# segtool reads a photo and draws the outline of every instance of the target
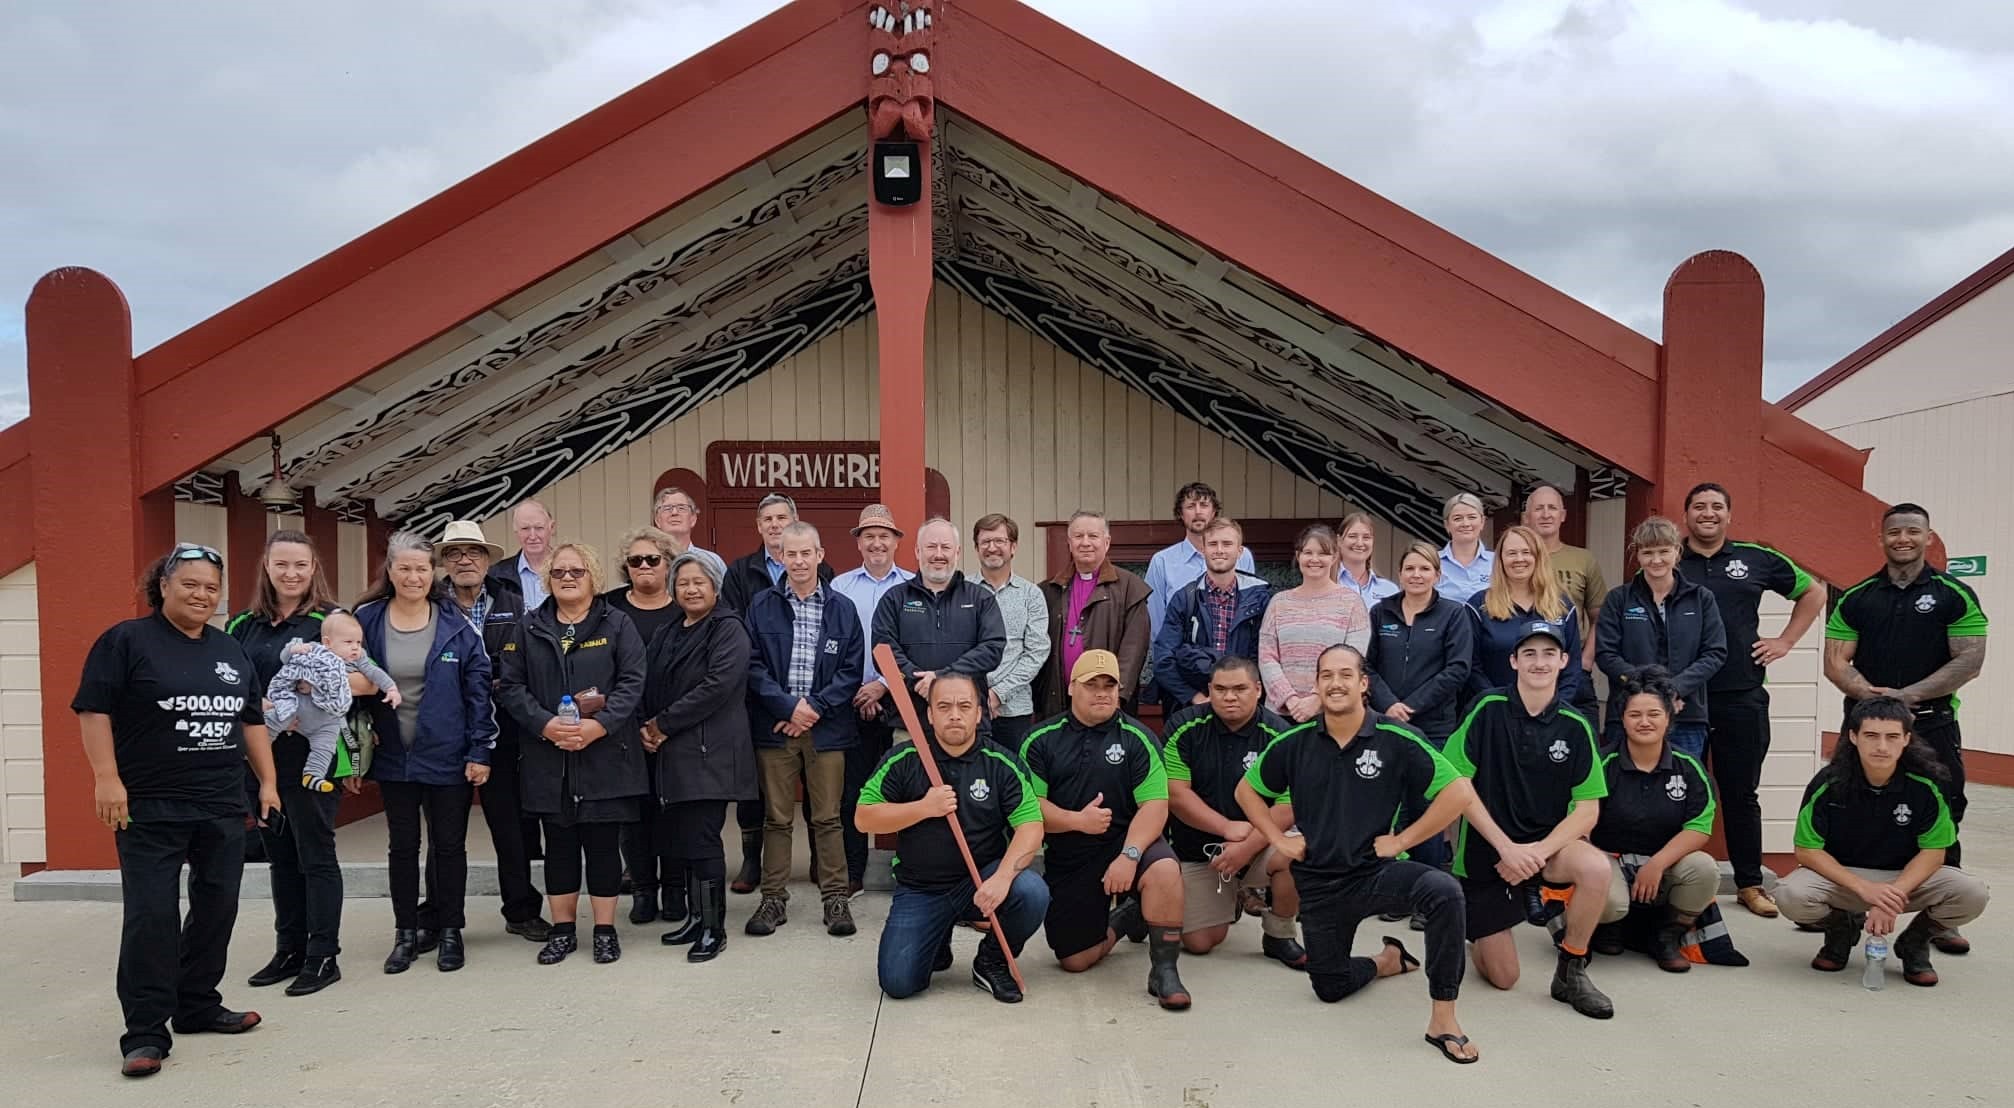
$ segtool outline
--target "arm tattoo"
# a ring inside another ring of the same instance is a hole
[[[1951,659],[1937,671],[1901,691],[1913,703],[1951,694],[1979,675],[1983,667],[1987,640],[1982,636],[1948,637]]]
[[[1856,699],[1865,699],[1873,695],[1871,684],[1851,665],[1857,643],[1849,641],[1827,640],[1824,646],[1824,670],[1827,677],[1844,695]]]

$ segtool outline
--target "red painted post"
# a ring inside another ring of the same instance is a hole
[[[923,183],[923,198],[915,205],[894,208],[870,200],[869,225],[870,280],[875,302],[879,355],[879,403],[881,496],[905,530],[911,530],[926,517],[926,466],[924,446],[926,353],[925,326],[933,279],[930,175],[931,153],[924,144],[919,170]],[[915,569],[913,545],[905,543],[898,548],[898,560],[908,568]]]
[[[1755,511],[1761,500],[1764,289],[1760,275],[1744,257],[1727,251],[1709,251],[1690,258],[1675,270],[1665,288],[1663,343],[1660,354],[1657,485],[1646,506],[1656,513],[1682,521],[1685,493],[1697,482],[1712,480],[1727,487],[1743,533],[1760,534]]]
[[[338,521],[335,512],[318,504],[314,489],[305,489],[301,493],[305,533],[310,537],[331,585],[335,582],[339,540]]]
[[[113,836],[93,815],[94,781],[69,704],[91,643],[104,628],[141,613],[144,604],[135,585],[148,560],[164,553],[173,528],[171,492],[144,499],[138,476],[140,435],[129,309],[121,290],[102,274],[83,268],[63,268],[45,275],[32,291],[25,310],[32,452],[47,461],[31,468],[39,619],[46,861],[51,869],[109,869],[118,866]],[[84,464],[64,465],[57,460],[78,457],[79,444],[90,444]]]
[[[226,548],[230,605],[233,611],[244,611],[252,606],[256,592],[260,561],[268,531],[267,511],[256,496],[243,489],[238,473],[226,474],[224,497],[226,514]]]

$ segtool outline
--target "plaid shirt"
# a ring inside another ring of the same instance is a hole
[[[1222,655],[1228,648],[1228,638],[1233,625],[1238,604],[1237,589],[1236,585],[1229,589],[1219,590],[1205,578],[1201,584],[1200,596],[1202,612],[1208,621],[1212,649]]]
[[[494,605],[494,601],[486,587],[480,591],[474,605],[462,606],[462,609],[479,631],[486,626],[487,618]],[[450,585],[450,595],[455,595],[459,606],[458,594],[454,594]]]
[[[792,642],[786,690],[795,697],[806,698],[812,693],[819,645],[823,630],[823,615],[826,599],[824,585],[819,585],[807,598],[802,598],[785,582],[782,590],[793,611]]]

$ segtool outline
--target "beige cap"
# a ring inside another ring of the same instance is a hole
[[[1082,653],[1073,666],[1070,679],[1072,683],[1080,682],[1096,676],[1106,676],[1115,681],[1121,681],[1118,660],[1112,651],[1100,649],[1092,649]]]
[[[458,520],[447,523],[442,537],[436,545],[437,550],[452,546],[480,546],[486,549],[492,561],[502,558],[503,548],[487,539],[479,524],[472,521]]]
[[[903,532],[896,524],[891,510],[884,504],[876,503],[861,509],[857,525],[850,530],[853,536],[858,537],[863,530],[873,527],[884,528],[894,533],[897,538],[903,537]]]

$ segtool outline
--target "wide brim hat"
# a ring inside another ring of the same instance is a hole
[[[442,537],[436,545],[436,550],[454,546],[481,546],[487,551],[492,561],[502,558],[504,552],[501,546],[487,539],[479,524],[472,521],[458,520],[447,523]]]

